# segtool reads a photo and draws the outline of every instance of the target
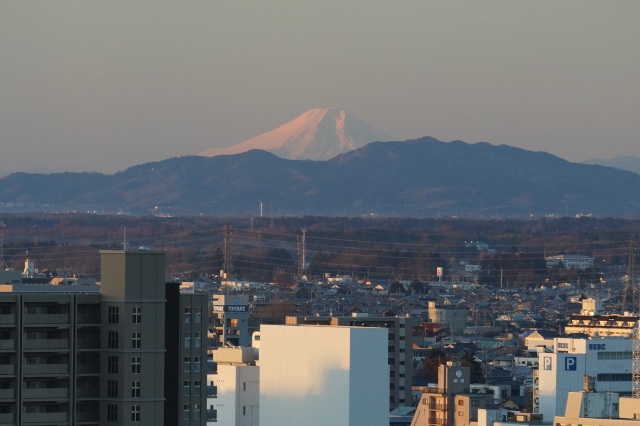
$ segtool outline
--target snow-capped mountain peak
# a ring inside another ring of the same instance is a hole
[[[328,108],[315,108],[307,111],[291,121],[277,128],[227,148],[213,148],[205,151],[198,155],[209,157],[242,153],[254,149],[260,149],[268,151],[282,158],[293,159],[327,160],[339,154],[359,148],[373,141],[389,141],[391,138],[342,109]]]

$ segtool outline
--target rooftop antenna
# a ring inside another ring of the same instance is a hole
[[[4,258],[4,229],[6,228],[6,224],[2,221],[0,221],[0,270],[4,270],[4,269],[8,268],[8,266],[5,261]]]
[[[126,225],[123,229],[123,244],[122,242],[123,250],[126,251],[127,251],[128,247],[128,245],[126,237]]]

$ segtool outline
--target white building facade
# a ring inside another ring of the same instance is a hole
[[[554,338],[554,349],[552,353],[538,353],[539,363],[538,377],[534,394],[537,398],[538,412],[543,413],[545,421],[564,414],[569,392],[581,391],[584,386],[584,376],[590,376],[595,378],[595,390],[603,392],[616,392],[626,396],[632,392],[632,340],[623,338],[599,338],[593,337],[588,339],[580,338]]]
[[[312,426],[388,426],[389,372],[387,347],[388,331],[383,328],[261,325],[260,372],[260,422],[262,426],[280,426],[284,424]]]

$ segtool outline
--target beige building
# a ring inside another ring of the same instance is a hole
[[[628,397],[619,397],[617,393],[593,392],[586,392],[571,392],[569,395],[564,416],[555,416],[553,422],[553,426],[627,426],[640,425],[640,400]]]
[[[458,362],[449,361],[446,365],[440,365],[438,372],[438,388],[424,388],[422,394],[415,411],[411,426],[466,426],[477,425],[479,410],[484,408],[493,401],[492,395],[479,393],[470,393],[470,368],[461,366]]]

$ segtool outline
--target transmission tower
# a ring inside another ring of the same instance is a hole
[[[635,278],[636,247],[636,236],[632,234],[629,239],[628,258],[627,283],[625,287],[622,306],[623,312],[628,311],[635,311],[637,307],[636,299]]]
[[[632,392],[633,398],[640,399],[640,321],[637,321],[634,329],[632,347],[633,358],[632,363]],[[636,297],[635,278],[636,248],[636,236],[631,234],[629,246],[629,263],[627,290],[631,290],[631,310],[637,313],[640,313],[640,308],[637,303]],[[625,298],[624,302],[627,303],[627,291],[625,291]]]
[[[306,238],[306,234],[307,230],[306,228],[301,228],[302,236],[298,238],[298,278],[301,279],[304,273],[305,265]]]
[[[8,266],[5,261],[4,258],[4,229],[6,228],[6,224],[2,221],[0,221],[0,270],[4,270],[9,267]]]
[[[230,223],[227,221],[224,226],[224,267],[223,265],[224,273],[224,277],[225,281],[230,275],[230,269],[231,247],[231,238],[232,232]]]

